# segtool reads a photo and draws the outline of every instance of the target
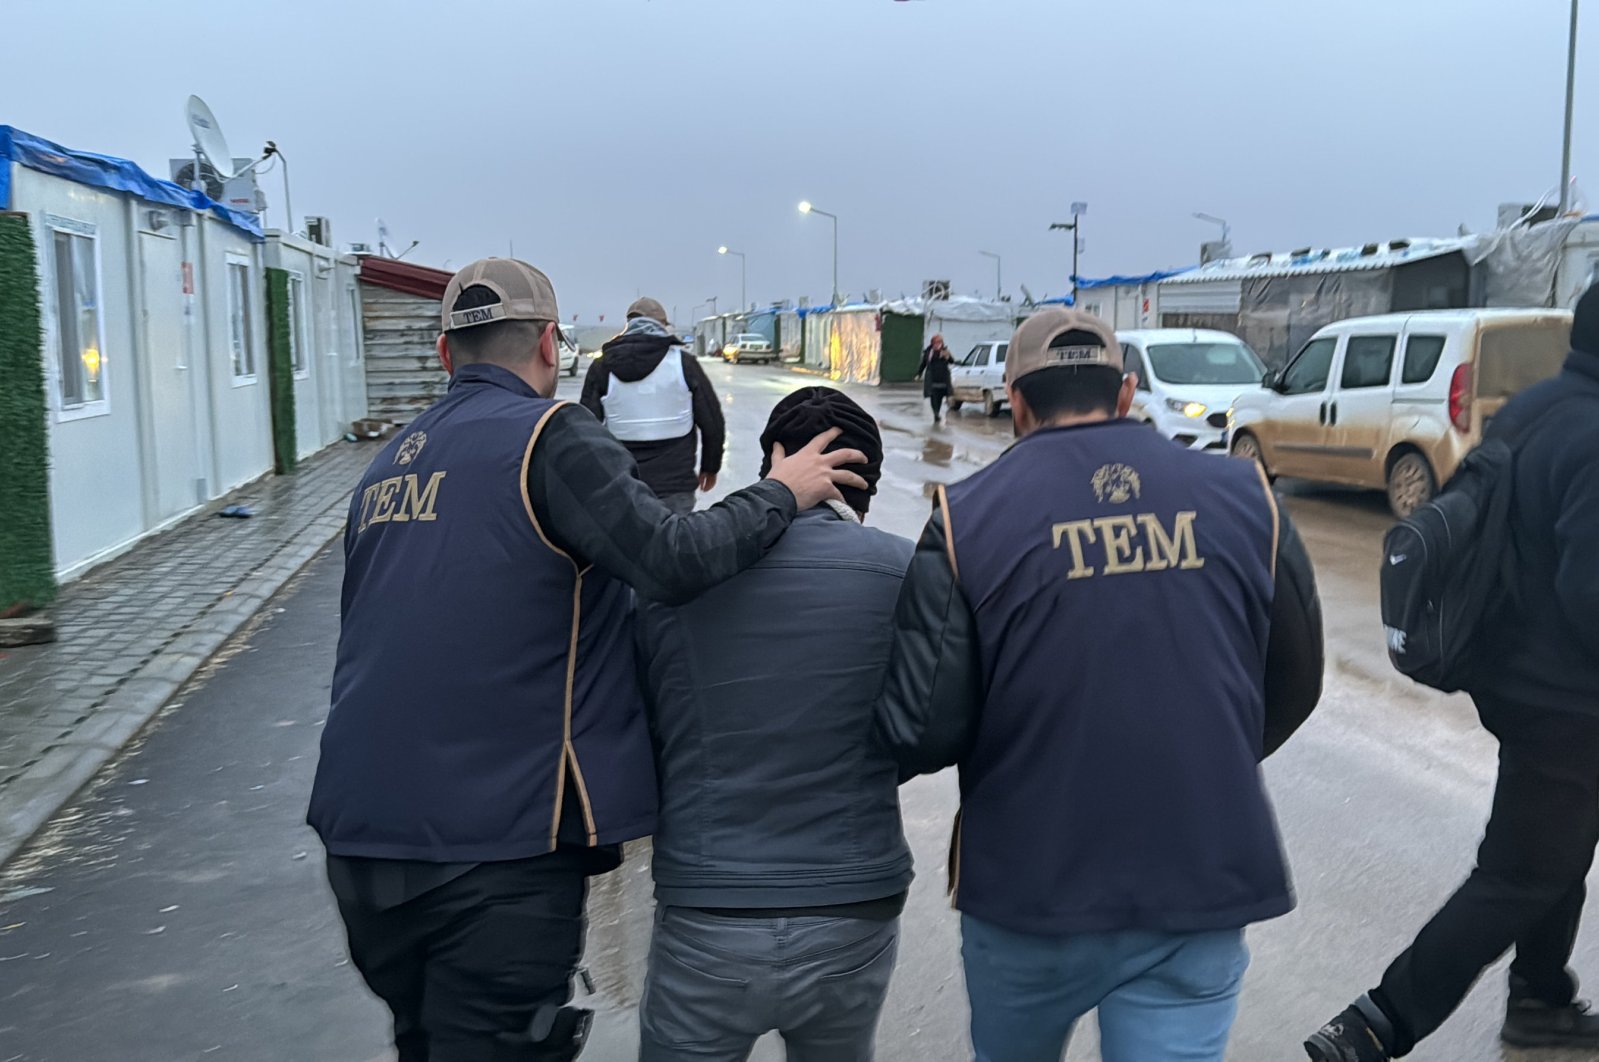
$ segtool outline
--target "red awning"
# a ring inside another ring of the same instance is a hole
[[[452,273],[442,270],[397,260],[373,256],[365,256],[361,259],[359,275],[360,281],[416,296],[438,300],[442,299]]]

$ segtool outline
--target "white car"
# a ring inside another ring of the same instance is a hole
[[[1118,330],[1126,371],[1138,375],[1138,383],[1129,417],[1153,426],[1162,435],[1189,449],[1225,453],[1229,411],[1238,395],[1258,390],[1267,369],[1249,345],[1228,332],[1193,329]]]
[[[575,377],[578,372],[580,357],[579,347],[571,335],[564,328],[558,328],[559,340],[558,348],[559,352],[559,371],[570,377]]]
[[[987,416],[997,416],[1007,404],[1004,380],[1005,364],[1009,341],[987,341],[974,346],[969,353],[951,368],[952,396],[949,407],[954,412],[967,402],[980,403]]]
[[[723,348],[723,359],[734,364],[744,361],[775,361],[778,355],[770,341],[763,335],[751,333],[735,334],[732,341]]]

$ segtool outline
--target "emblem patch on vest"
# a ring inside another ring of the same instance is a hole
[[[395,463],[402,466],[411,464],[421,452],[427,441],[427,436],[425,432],[418,431],[407,437],[400,446],[395,459]]]
[[[1099,469],[1092,478],[1091,484],[1099,501],[1103,503],[1123,504],[1141,496],[1141,481],[1137,472],[1130,467],[1122,464],[1107,464]]]

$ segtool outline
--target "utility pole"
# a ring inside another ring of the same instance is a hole
[[[1579,20],[1579,0],[1571,0],[1564,129],[1562,170],[1559,197],[1559,213],[1564,216],[1570,205],[1571,162],[1578,24]]]
[[[1087,204],[1083,202],[1073,202],[1071,206],[1073,220],[1068,223],[1052,223],[1049,227],[1050,231],[1069,231],[1072,235],[1073,246],[1072,253],[1071,289],[1072,303],[1075,307],[1078,288],[1078,279],[1081,217],[1087,213]]]

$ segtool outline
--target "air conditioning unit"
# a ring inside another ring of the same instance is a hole
[[[374,253],[370,244],[363,242],[352,242],[348,247],[348,253],[354,255],[370,255]]]
[[[1225,260],[1232,257],[1232,247],[1229,241],[1223,240],[1213,240],[1202,243],[1200,251],[1200,261],[1202,265],[1215,261]]]
[[[306,238],[315,244],[332,247],[330,220],[324,216],[306,216],[304,228]]]
[[[207,197],[233,210],[259,216],[265,209],[265,199],[259,188],[254,170],[248,170],[254,160],[236,157],[232,162],[234,172],[242,175],[223,178],[209,162],[201,159],[199,173],[202,190]],[[190,158],[169,159],[170,180],[186,189],[194,188],[196,159]]]
[[[951,293],[951,282],[947,280],[929,280],[923,282],[922,297],[928,300],[949,300]]]

